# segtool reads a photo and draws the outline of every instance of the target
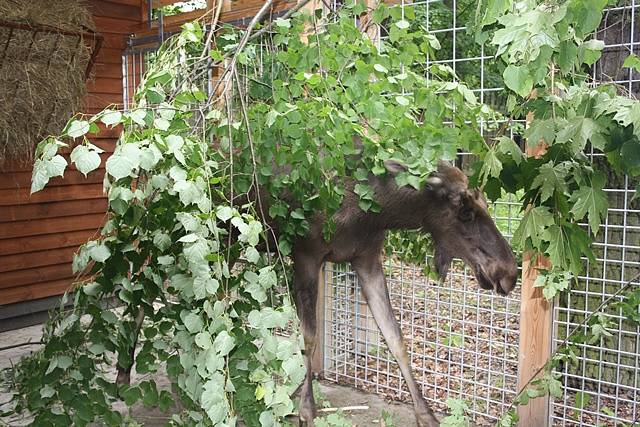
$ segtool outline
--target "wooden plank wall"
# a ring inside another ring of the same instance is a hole
[[[30,195],[31,168],[7,161],[0,169],[0,305],[33,300],[61,294],[70,287],[72,280],[71,262],[73,255],[79,246],[97,233],[104,222],[107,203],[102,191],[104,161],[113,151],[118,134],[118,129],[104,131],[92,141],[105,150],[102,167],[87,178],[73,168],[67,170],[64,179],[54,178],[42,192]],[[156,30],[147,30],[147,0],[88,0],[97,29],[105,38],[93,69],[93,80],[87,83],[88,92],[82,112],[97,113],[108,105],[122,103],[122,54],[127,36],[133,33],[142,34]],[[239,0],[232,2],[226,0],[220,21],[232,22],[238,19],[252,17],[262,5],[262,0]],[[295,5],[296,0],[277,0],[274,5],[274,13]],[[169,20],[166,24],[176,26],[185,21],[183,16],[181,22]]]
[[[87,178],[73,168],[67,171],[64,179],[59,178],[53,179],[44,191],[29,196],[31,168],[8,162],[0,169],[0,305],[58,295],[68,289],[72,281],[71,260],[76,248],[96,233],[104,222],[107,203],[102,191],[102,180],[104,172],[104,160],[113,151],[118,130],[107,130],[92,141],[105,150],[102,168]],[[92,11],[97,29],[105,38],[93,69],[94,79],[87,84],[88,94],[85,99],[83,112],[95,113],[112,103],[122,104],[122,52],[125,47],[125,37],[139,29],[143,13],[142,0],[88,0],[88,4]]]

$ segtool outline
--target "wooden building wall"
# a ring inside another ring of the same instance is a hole
[[[68,168],[64,177],[52,179],[43,191],[30,195],[31,168],[8,162],[0,168],[0,320],[12,316],[16,309],[1,308],[13,303],[31,301],[59,295],[69,288],[73,280],[71,261],[79,246],[98,233],[105,220],[107,204],[102,188],[105,160],[113,151],[118,134],[117,130],[105,130],[91,141],[105,150],[102,167],[87,178],[72,167]],[[105,38],[93,69],[93,80],[87,83],[88,92],[82,112],[97,113],[110,104],[122,104],[122,57],[127,36],[133,33],[143,36],[155,33],[157,29],[148,27],[147,8],[151,0],[86,0],[92,10],[97,29]],[[220,21],[244,25],[263,5],[262,0],[223,0],[223,6]],[[203,10],[166,18],[165,29],[170,30],[178,27],[184,22],[198,18]],[[275,0],[271,13],[279,13],[295,5],[296,0]],[[156,5],[174,4],[177,0],[154,0]],[[214,7],[215,1],[209,0],[208,7]]]
[[[105,150],[100,172],[91,174],[86,178],[73,168],[67,170],[64,179],[56,178],[42,191],[30,196],[31,169],[8,161],[0,170],[0,305],[32,300],[61,294],[68,289],[72,281],[71,260],[79,245],[85,242],[98,231],[104,221],[107,204],[102,189],[102,181],[104,170],[104,160],[113,150],[118,133],[117,129],[102,132],[93,142]],[[92,11],[97,29],[105,38],[93,69],[94,79],[87,84],[88,94],[85,99],[83,112],[94,113],[113,103],[122,103],[122,54],[127,36],[139,29],[143,18],[142,0],[88,0],[88,4]]]

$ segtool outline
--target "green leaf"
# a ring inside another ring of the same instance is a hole
[[[158,117],[154,119],[154,127],[158,129],[163,131],[167,131],[169,128],[171,124],[169,121],[161,117]]]
[[[602,51],[605,45],[603,41],[599,40],[592,39],[585,42],[579,46],[578,50],[578,54],[580,62],[589,65],[593,65],[601,57]]]
[[[408,21],[404,20],[400,20],[395,23],[395,26],[400,29],[406,29],[410,27],[410,23]]]
[[[548,386],[549,394],[554,397],[558,398],[563,396],[563,390],[564,390],[561,382],[555,378],[551,376],[548,380]]]
[[[212,342],[210,334],[207,332],[201,332],[197,334],[196,335],[194,339],[196,345],[205,350],[211,347],[212,346]]]
[[[84,135],[89,132],[90,127],[90,123],[88,121],[78,120],[73,120],[69,125],[66,131],[67,135],[72,138],[77,138]]]
[[[278,18],[274,20],[275,25],[279,27],[287,29],[291,28],[291,21],[288,19],[286,19]]]
[[[636,55],[632,53],[625,60],[623,64],[623,67],[636,69],[635,70],[640,72],[640,58]]]
[[[86,176],[90,172],[96,169],[100,166],[101,160],[99,155],[95,150],[91,150],[87,147],[83,145],[78,145],[72,152],[70,157],[72,162],[76,165],[77,169]]]
[[[103,244],[98,244],[94,246],[89,250],[90,257],[96,261],[101,263],[107,260],[111,256],[111,252],[107,246]]]
[[[575,403],[576,407],[580,409],[584,409],[589,403],[591,398],[591,395],[587,393],[582,391],[578,391],[577,393],[576,391]]]
[[[162,154],[159,150],[155,145],[151,144],[150,146],[142,149],[140,153],[140,166],[144,169],[148,171],[152,170],[158,163],[162,158]]]
[[[49,160],[50,161],[43,162],[45,168],[49,177],[63,176],[65,169],[67,165],[67,161],[60,155],[56,155]]]
[[[487,7],[477,9],[479,13],[483,14],[479,21],[482,27],[492,24],[509,9],[512,5],[512,0],[492,0],[487,2]],[[478,19],[475,20],[478,22]]]
[[[480,174],[483,182],[485,182],[490,177],[498,178],[502,169],[502,162],[498,159],[496,150],[492,146],[486,153],[484,157]]]
[[[373,65],[375,70],[385,74],[388,73],[388,69],[382,65],[377,63]]]
[[[525,136],[528,140],[529,147],[535,148],[543,140],[547,145],[551,145],[555,139],[556,135],[555,128],[555,123],[553,119],[536,119],[531,122],[525,133]]]
[[[189,244],[185,245],[183,252],[186,259],[191,263],[196,264],[200,264],[204,262],[204,258],[209,252],[209,247],[206,240],[200,237],[196,242]]]
[[[235,340],[227,331],[223,330],[216,337],[214,341],[213,345],[219,355],[226,356],[235,346]]]
[[[601,126],[591,118],[581,116],[577,116],[571,120],[559,130],[557,137],[557,143],[565,143],[571,141],[573,142],[572,147],[575,152],[582,152],[584,149],[588,141],[595,142],[599,142],[605,140],[602,138],[595,138],[601,131]],[[605,148],[598,145],[596,148]]]
[[[260,255],[258,251],[253,247],[248,247],[245,251],[245,259],[251,263],[255,264],[259,261],[260,257]]]
[[[531,93],[533,86],[533,80],[527,67],[523,66],[510,65],[506,67],[503,73],[504,80],[507,87],[515,92],[522,97],[527,97]]]
[[[137,109],[128,113],[129,118],[136,123],[141,126],[145,126],[146,124],[145,120],[147,114],[146,110],[142,109]]]
[[[233,210],[231,207],[227,206],[221,206],[217,208],[216,213],[217,218],[225,222],[232,218],[233,214]]]
[[[101,115],[101,120],[105,125],[109,126],[113,126],[117,125],[121,122],[122,118],[122,114],[120,111],[110,110],[104,110]]]
[[[40,191],[45,187],[49,180],[48,174],[44,168],[41,163],[43,161],[37,160],[34,166],[32,173],[32,182],[30,190],[30,194]]]
[[[266,116],[266,123],[267,127],[272,127],[280,113],[274,109],[271,109],[267,115]]]
[[[540,249],[545,228],[546,228],[554,224],[554,219],[552,214],[546,206],[537,206],[527,211],[524,215],[520,223],[513,236],[513,242],[521,247],[524,247],[526,240],[530,238],[533,248]]]
[[[540,202],[544,202],[553,196],[556,191],[560,194],[566,194],[567,191],[566,178],[569,172],[570,166],[566,163],[562,163],[555,165],[553,161],[551,161],[539,167],[538,174],[534,179],[532,184],[532,188],[540,188]]]
[[[616,113],[613,119],[617,121],[623,126],[628,126],[632,124],[637,128],[640,123],[640,102],[631,102],[625,105],[618,105],[616,109]]]
[[[138,168],[140,160],[140,150],[137,144],[128,143],[121,146],[106,162],[106,171],[117,180],[123,178],[130,176],[134,169]]]
[[[188,331],[192,333],[196,333],[201,331],[203,327],[203,323],[201,317],[195,313],[184,310],[179,314],[182,320],[184,325]]]
[[[499,137],[497,147],[500,152],[504,154],[510,155],[514,162],[518,165],[524,160],[524,156],[520,148],[511,138],[505,137]]]
[[[46,399],[51,397],[55,395],[55,389],[53,389],[50,385],[46,384],[41,388],[39,393],[41,398]]]
[[[573,203],[572,212],[575,218],[579,220],[587,216],[589,224],[594,235],[597,234],[601,220],[606,216],[608,207],[608,200],[606,195],[603,190],[604,186],[604,177],[601,173],[596,173],[591,177],[591,186],[583,186],[573,193],[570,199]]]
[[[70,356],[62,355],[57,357],[57,365],[60,369],[65,370],[71,366],[73,362]]]
[[[402,106],[407,106],[410,104],[410,100],[404,96],[400,95],[399,95],[395,97],[395,99],[398,104]]]

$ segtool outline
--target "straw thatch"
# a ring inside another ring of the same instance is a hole
[[[0,163],[9,158],[30,163],[35,144],[46,136],[60,134],[67,120],[78,110],[85,91],[86,73],[95,41],[73,34],[61,34],[60,31],[69,33],[90,32],[94,28],[91,13],[81,0],[0,0],[0,21],[9,21],[9,25],[0,22]],[[26,24],[31,28],[15,28],[11,24]]]

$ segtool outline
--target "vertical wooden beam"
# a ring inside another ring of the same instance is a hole
[[[551,264],[548,258],[527,251],[523,255],[520,325],[518,384],[519,391],[547,361],[552,349],[552,323],[553,311],[552,303],[545,299],[540,288],[535,288],[534,283],[539,274],[539,269],[551,269]],[[529,401],[528,405],[518,407],[519,427],[543,427],[548,425],[549,417],[549,396],[544,396]],[[546,151],[547,147],[544,141],[538,141],[535,146],[527,146],[526,153],[529,157],[541,157]],[[527,124],[533,120],[533,116],[530,112],[527,116]]]
[[[330,310],[326,310],[327,305],[326,302],[331,301],[333,294],[333,263],[325,263],[320,271],[318,281],[318,290],[316,304],[316,334],[315,338],[316,346],[314,353],[311,356],[311,364],[313,372],[319,377],[323,377],[325,356],[325,350],[328,343],[325,338],[327,337],[326,330],[327,324],[330,324],[332,318]]]

